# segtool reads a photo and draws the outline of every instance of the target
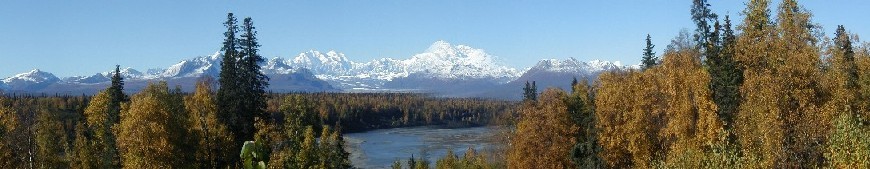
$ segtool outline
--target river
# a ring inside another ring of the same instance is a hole
[[[394,161],[399,160],[403,160],[403,165],[407,165],[406,161],[413,155],[416,158],[427,158],[430,162],[430,166],[434,166],[436,159],[444,156],[448,149],[452,149],[457,156],[461,156],[469,147],[473,147],[479,151],[490,147],[492,144],[486,140],[496,132],[492,132],[497,128],[491,127],[457,128],[449,129],[427,126],[423,127],[397,128],[376,130],[360,133],[355,133],[345,134],[346,148],[351,154],[350,156],[353,166],[361,168],[389,168]]]

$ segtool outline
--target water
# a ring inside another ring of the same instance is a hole
[[[403,160],[403,165],[407,165],[406,161],[413,155],[416,158],[424,158],[428,159],[433,167],[436,159],[445,156],[448,149],[452,149],[457,156],[461,156],[470,146],[479,151],[487,148],[492,145],[486,141],[493,133],[494,128],[488,127],[461,128],[453,129],[445,129],[433,127],[412,127],[410,128],[400,128],[376,130],[362,133],[353,133],[344,135],[347,142],[347,149],[351,154],[351,161],[354,166],[362,168],[389,168],[392,163],[397,160]]]

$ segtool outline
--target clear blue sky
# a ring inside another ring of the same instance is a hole
[[[638,64],[646,33],[651,34],[659,53],[682,28],[694,29],[689,14],[690,0],[609,1],[537,1],[525,0],[509,1],[491,0],[401,1],[397,0],[299,1],[209,1],[203,0],[181,1],[43,1],[4,1],[0,7],[0,78],[38,68],[60,76],[87,75],[112,69],[115,64],[142,70],[149,68],[165,68],[183,59],[211,54],[219,49],[224,29],[222,24],[228,11],[240,17],[252,16],[259,33],[262,54],[269,58],[276,56],[287,57],[309,50],[334,50],[345,53],[351,60],[364,61],[382,57],[405,58],[422,51],[438,39],[484,49],[489,53],[500,57],[503,62],[519,68],[531,66],[540,59],[573,57],[583,60],[597,59],[619,61],[629,64]],[[804,1],[800,3],[815,13],[814,21],[822,24],[829,36],[837,24],[844,24],[853,33],[870,36],[870,1],[858,0]],[[712,5],[715,13],[732,15],[739,22],[739,14],[744,6],[742,1],[716,1]]]

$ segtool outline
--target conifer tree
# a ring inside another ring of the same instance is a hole
[[[709,22],[711,20],[717,20],[717,15],[710,10],[709,7],[710,6],[707,2],[707,0],[693,0],[693,4],[691,10],[692,19],[696,26],[694,37],[697,47],[701,52],[705,52],[711,45],[708,40],[711,38],[718,38],[718,36],[712,34],[711,29],[716,29],[710,27]]]
[[[240,58],[240,54],[238,50],[239,46],[236,34],[238,31],[237,21],[232,13],[227,13],[227,19],[223,25],[228,29],[224,34],[225,38],[222,46],[223,56],[221,63],[221,70],[219,76],[219,82],[220,86],[217,93],[217,103],[219,119],[226,125],[233,135],[231,142],[239,142],[252,139],[253,130],[253,126],[246,126],[242,115],[244,108],[241,89],[239,72],[238,67]],[[230,155],[228,159],[224,159],[218,163],[232,166],[238,164],[239,157]],[[230,147],[231,152],[240,152],[241,148],[240,144],[231,144],[226,146]]]
[[[251,130],[266,130],[269,124],[273,123],[268,117],[265,112],[266,105],[266,96],[265,89],[268,85],[268,77],[263,74],[260,70],[259,64],[265,60],[258,53],[259,44],[256,37],[256,31],[251,18],[248,17],[243,20],[241,40],[239,38],[239,45],[241,50],[239,55],[240,57],[237,64],[238,68],[239,89],[241,93],[238,98],[243,106],[240,115],[241,124],[246,128],[251,126]],[[257,140],[258,143],[271,144],[265,140]],[[266,157],[271,151],[265,151]],[[252,134],[250,139],[256,139]],[[257,133],[257,131],[252,132]]]
[[[239,43],[242,51],[239,69],[241,78],[243,81],[242,88],[246,90],[247,100],[251,102],[246,104],[248,106],[247,111],[249,111],[256,117],[260,117],[264,116],[264,110],[266,106],[266,102],[265,89],[268,85],[269,78],[260,71],[259,63],[263,63],[264,59],[258,52],[260,45],[257,40],[256,36],[257,34],[251,18],[248,17],[244,19],[242,28],[243,32]]]
[[[658,59],[655,55],[655,52],[653,52],[653,48],[656,46],[652,44],[651,40],[651,36],[648,34],[646,38],[646,46],[644,49],[642,61],[641,60],[642,65],[642,69],[648,69],[658,64]]]
[[[846,31],[844,25],[838,25],[838,28],[836,29],[835,36],[833,40],[836,46],[834,57],[837,57],[834,64],[840,65],[835,67],[844,73],[845,79],[844,87],[850,89],[854,89],[858,87],[858,78],[857,67],[855,63],[855,54],[854,50],[852,46],[852,41],[850,35]]]
[[[576,78],[572,81],[572,92],[566,100],[567,104],[567,109],[574,125],[580,128],[575,136],[577,141],[570,153],[573,163],[579,168],[599,168],[603,167],[601,160],[598,155],[601,148],[598,143],[597,132],[595,125],[595,114],[594,103],[592,93],[592,87],[584,80],[579,83]]]
[[[708,68],[710,76],[710,86],[713,96],[713,100],[716,104],[718,108],[717,113],[722,120],[725,127],[729,129],[733,127],[733,119],[740,104],[740,93],[739,88],[743,82],[743,72],[739,65],[734,59],[736,43],[736,38],[732,27],[730,18],[727,14],[725,17],[725,23],[722,27],[723,31],[720,42],[718,21],[716,22],[714,31],[708,39],[709,43],[705,63]]]
[[[111,93],[112,101],[113,99],[113,104],[116,103],[125,102],[129,100],[126,94],[125,95],[123,91],[124,89],[124,81],[122,75],[121,77],[120,69],[120,65],[116,65],[116,68],[111,79],[111,85],[109,89]],[[120,108],[120,104],[117,104],[118,108]]]
[[[535,84],[535,80],[530,83],[527,81],[524,88],[523,89],[523,100],[526,101],[536,101],[537,99],[537,88]]]

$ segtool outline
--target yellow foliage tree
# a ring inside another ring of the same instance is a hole
[[[193,164],[188,162],[194,159],[192,147],[188,139],[188,128],[189,120],[185,111],[180,91],[170,91],[165,81],[150,84],[139,93],[133,96],[130,103],[122,106],[121,121],[119,125],[118,145],[122,159],[122,166],[126,168],[189,168]]]
[[[117,119],[112,119],[111,112],[111,91],[107,90],[103,90],[95,95],[90,102],[84,112],[87,128],[93,136],[89,142],[90,150],[95,151],[92,155],[97,157],[94,165],[101,168],[116,168],[120,163],[117,152],[114,129]]]
[[[709,88],[710,76],[702,67],[698,50],[691,48],[687,49],[671,49],[664,54],[662,66],[650,73],[662,73],[662,91],[667,104],[664,111],[666,124],[662,130],[663,146],[671,149],[666,151],[670,154],[681,154],[689,149],[700,150],[706,150],[723,140],[723,126],[716,112],[717,108],[712,99],[712,94]]]
[[[776,22],[770,22],[769,6],[770,2],[766,0],[752,0],[744,11],[745,21],[739,28],[743,33],[738,39],[736,58],[743,64],[745,81],[740,90],[745,99],[737,118],[737,133],[744,155],[757,157],[759,166],[766,167],[782,166],[793,167],[809,167],[821,165],[823,143],[829,130],[831,115],[820,110],[825,100],[819,95],[824,92],[819,84],[821,78],[819,50],[815,45],[818,41],[813,34],[813,25],[810,21],[811,14],[799,6],[795,0],[785,0],[779,6]]]
[[[723,125],[716,112],[717,108],[712,99],[712,95],[709,85],[710,77],[701,64],[699,51],[695,47],[686,31],[673,40],[663,56],[662,65],[639,72],[633,71],[623,72],[619,71],[603,73],[600,77],[595,101],[597,122],[597,127],[600,131],[599,143],[605,150],[600,154],[607,166],[619,168],[628,167],[652,167],[655,161],[671,162],[669,158],[682,157],[693,153],[702,154],[716,146],[722,144],[725,135]],[[701,163],[697,159],[694,163]]]
[[[532,102],[526,102],[522,109],[517,126],[516,132],[512,139],[511,144],[513,146],[508,155],[508,168],[566,168],[573,166],[569,158],[569,151],[576,142],[574,135],[578,129],[570,120],[565,101],[567,94],[559,89],[547,89],[541,96],[537,104]]]
[[[231,165],[226,160],[231,159],[227,156],[236,154],[226,145],[237,144],[232,141],[232,134],[230,134],[225,124],[221,123],[217,117],[217,106],[214,99],[212,89],[209,81],[198,81],[196,87],[195,92],[191,95],[185,97],[184,102],[190,118],[190,128],[189,129],[190,135],[198,146],[195,154],[199,167],[204,168],[212,168]]]
[[[19,160],[19,155],[15,154],[17,152],[12,151],[14,146],[11,144],[15,143],[14,139],[11,135],[20,128],[19,118],[11,107],[8,107],[8,103],[9,104],[3,96],[0,96],[0,149],[5,150],[0,152],[0,167],[5,168],[15,168],[22,164],[17,163]]]

